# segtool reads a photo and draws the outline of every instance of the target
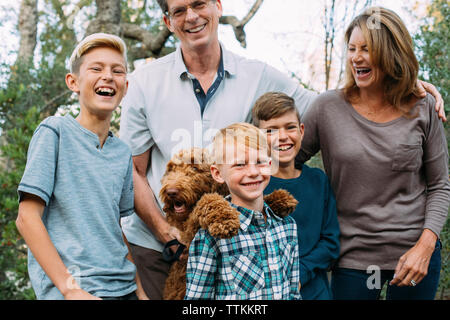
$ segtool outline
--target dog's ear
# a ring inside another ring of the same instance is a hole
[[[267,204],[277,216],[281,217],[285,217],[294,211],[298,203],[298,201],[287,191],[283,189],[279,189],[274,191],[270,194],[264,196],[264,200]]]
[[[225,184],[227,183],[219,183],[216,181],[213,182],[212,191],[213,193],[217,193],[223,197],[229,195],[229,190],[227,185]]]
[[[194,215],[199,227],[207,230],[213,237],[220,238],[230,238],[237,234],[240,225],[239,212],[229,204],[230,203],[217,193],[210,193],[202,196],[202,197],[197,203],[191,215]]]

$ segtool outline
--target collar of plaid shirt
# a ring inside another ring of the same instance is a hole
[[[257,226],[265,226],[266,222],[263,213],[259,211],[255,210],[251,210],[244,207],[238,206],[231,202],[231,195],[229,195],[224,198],[230,203],[230,205],[241,213],[239,217],[240,219],[240,227],[244,232],[248,227],[252,223]],[[267,223],[269,227],[272,223],[272,219],[280,221],[283,219],[276,215],[275,215],[271,208],[264,202],[263,210],[267,218]]]

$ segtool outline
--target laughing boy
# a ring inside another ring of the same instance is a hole
[[[119,222],[120,218],[133,213],[134,205],[131,153],[127,145],[121,141],[109,131],[111,115],[121,101],[127,90],[127,68],[125,44],[119,37],[107,34],[94,34],[85,38],[75,49],[70,60],[70,73],[66,75],[66,85],[79,97],[80,113],[75,119],[70,115],[46,118],[36,129],[29,146],[26,168],[18,189],[20,205],[16,226],[29,247],[28,269],[33,288],[38,299],[128,299],[147,298],[142,290]]]

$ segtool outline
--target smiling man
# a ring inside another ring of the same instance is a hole
[[[179,231],[168,224],[161,206],[161,200],[155,197],[161,189],[161,178],[172,155],[182,148],[193,147],[208,147],[214,134],[210,132],[237,122],[251,122],[251,107],[259,96],[270,91],[281,91],[293,98],[301,116],[316,97],[316,93],[305,89],[286,75],[262,62],[246,59],[227,51],[218,39],[218,26],[222,11],[222,0],[157,0],[164,14],[164,22],[180,41],[180,45],[175,52],[154,61],[134,71],[129,77],[129,90],[122,104],[120,136],[132,149],[135,191],[135,214],[122,220],[122,224],[131,246],[133,256],[145,290],[151,299],[161,299],[164,285],[170,265],[163,260],[161,254],[164,244],[175,238],[179,238]],[[191,144],[180,143],[180,139],[188,140]]]
[[[180,41],[180,45],[175,52],[154,61],[136,70],[129,76],[129,91],[123,102],[120,137],[129,144],[132,150],[134,166],[135,200],[136,214],[122,220],[122,224],[131,246],[133,256],[145,290],[151,299],[161,299],[165,281],[170,265],[162,259],[162,250],[165,243],[180,236],[178,230],[168,225],[161,204],[161,200],[154,196],[159,194],[161,187],[160,181],[170,157],[182,147],[179,138],[175,133],[184,132],[190,137],[201,135],[201,139],[190,139],[191,147],[205,147],[210,144],[213,134],[205,134],[209,130],[220,129],[233,123],[251,120],[251,107],[258,97],[268,91],[282,91],[294,98],[301,114],[305,111],[317,95],[301,87],[287,76],[262,62],[246,59],[227,51],[218,39],[218,31],[219,19],[222,14],[222,4],[220,0],[213,1],[201,0],[157,0],[164,14],[164,22]]]

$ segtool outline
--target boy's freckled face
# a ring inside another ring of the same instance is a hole
[[[78,74],[73,74],[72,86],[68,85],[71,90],[79,94],[80,105],[86,108],[92,113],[96,114],[103,113],[111,113],[120,103],[127,90],[128,85],[125,61],[122,55],[118,51],[111,48],[103,47],[92,49],[84,55]]]
[[[271,156],[278,161],[281,166],[284,166],[293,163],[300,149],[304,131],[304,125],[299,123],[297,116],[295,111],[290,111],[279,117],[268,120],[260,120],[259,128],[267,131],[267,139],[271,152]]]
[[[253,202],[263,196],[263,192],[269,182],[271,173],[270,170],[270,159],[267,154],[267,149],[257,150],[243,146],[238,146],[236,152],[228,153],[223,164],[213,165],[217,169],[212,169],[213,176],[217,181],[226,183],[231,193],[233,203],[249,208]],[[230,150],[227,146],[227,152]]]

